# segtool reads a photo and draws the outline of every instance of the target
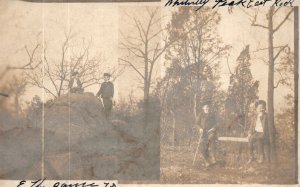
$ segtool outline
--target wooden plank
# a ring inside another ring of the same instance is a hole
[[[228,141],[239,142],[243,142],[247,143],[248,142],[248,138],[246,137],[218,137],[218,140],[221,141]]]
[[[8,94],[0,93],[0,96],[9,97],[9,95]]]

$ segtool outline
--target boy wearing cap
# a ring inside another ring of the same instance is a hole
[[[101,96],[103,102],[105,115],[108,118],[110,116],[112,108],[112,101],[114,93],[114,86],[112,82],[110,80],[109,82],[110,76],[110,74],[106,73],[104,73],[104,81],[101,85],[100,89],[96,95],[97,97]]]

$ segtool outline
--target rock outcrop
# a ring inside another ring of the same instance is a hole
[[[7,179],[41,179],[42,169],[47,179],[108,179],[127,180],[156,179],[159,175],[159,141],[149,141],[154,133],[134,133],[137,132],[143,132],[143,125],[136,123],[127,123],[118,119],[107,120],[102,112],[103,106],[100,100],[91,94],[86,93],[82,94],[71,93],[61,96],[44,106],[44,111],[40,113],[39,120],[34,119],[30,121],[37,121],[37,124],[29,124],[29,128],[15,128],[1,133],[0,140],[0,178]],[[159,129],[159,125],[151,129]],[[153,138],[159,139],[159,134]]]

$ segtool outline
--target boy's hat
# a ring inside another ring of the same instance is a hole
[[[201,103],[201,105],[202,107],[206,105],[211,106],[212,102],[210,101],[205,101]]]
[[[76,71],[74,72],[70,75],[74,76],[80,73],[77,72],[79,71]]]
[[[264,105],[262,106],[266,107],[266,102],[263,100],[259,100],[255,103],[255,107],[257,107],[259,105]]]
[[[108,73],[104,73],[104,76],[106,76],[110,77],[111,75]]]

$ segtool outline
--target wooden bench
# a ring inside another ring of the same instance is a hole
[[[222,151],[225,157],[226,161],[229,166],[238,166],[244,163],[248,160],[248,145],[247,145],[249,141],[248,137],[218,137],[218,140],[221,145],[223,151]]]
[[[220,141],[224,141],[239,142],[243,142],[248,143],[249,141],[247,137],[218,137],[218,140]]]

